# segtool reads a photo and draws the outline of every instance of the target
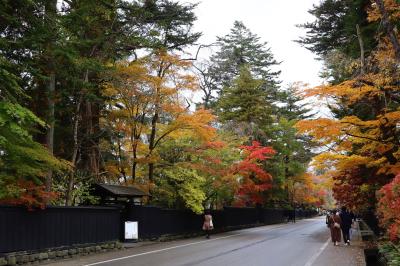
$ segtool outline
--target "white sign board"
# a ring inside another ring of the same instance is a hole
[[[125,224],[125,239],[138,239],[138,222],[126,221]]]

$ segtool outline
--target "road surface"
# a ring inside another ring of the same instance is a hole
[[[83,265],[116,266],[151,266],[155,265],[176,266],[180,265],[189,266],[207,266],[214,265],[229,266],[258,265],[285,266],[312,266],[329,243],[329,233],[325,224],[325,218],[320,218],[301,220],[294,224],[291,223],[259,227],[235,231],[214,235],[208,240],[204,238],[196,238],[162,243],[158,243],[131,248],[124,251],[105,253],[89,257],[84,257],[70,261],[61,261],[50,265],[57,266]]]

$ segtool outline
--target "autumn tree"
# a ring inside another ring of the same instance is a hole
[[[19,78],[21,88],[29,97],[21,98],[19,103],[23,106],[28,107],[48,125],[33,133],[33,138],[43,144],[58,157],[71,161],[74,171],[71,175],[48,176],[48,190],[52,182],[66,199],[66,204],[71,204],[71,193],[78,183],[77,177],[84,173],[94,182],[106,181],[104,157],[100,154],[100,146],[106,143],[106,134],[100,123],[106,106],[103,91],[103,74],[110,69],[114,62],[129,57],[136,59],[138,50],[147,54],[162,49],[180,51],[197,40],[200,34],[191,30],[196,18],[193,11],[195,5],[183,4],[168,0],[142,1],[109,0],[105,1],[36,1],[6,1],[2,2],[0,30],[1,34],[0,54],[12,65],[10,72]]]
[[[322,207],[326,202],[326,196],[328,192],[323,180],[322,180],[317,176],[313,175],[309,173],[304,173],[297,176],[290,180],[290,197],[294,204],[302,206],[313,206]]]
[[[231,206],[235,201],[235,196],[239,187],[239,177],[238,172],[234,170],[235,165],[241,160],[240,147],[244,140],[243,138],[238,137],[230,132],[219,130],[213,140],[202,144],[198,146],[193,146],[186,151],[190,153],[190,160],[186,164],[188,168],[196,169],[199,174],[204,177],[205,181],[202,188],[205,194],[204,206],[212,208],[221,208],[224,206]]]
[[[127,175],[134,183],[137,176],[136,170],[138,164],[148,164],[149,170],[148,182],[152,182],[154,178],[154,167],[158,160],[158,148],[167,138],[185,131],[194,131],[198,137],[207,138],[213,134],[213,130],[209,124],[214,118],[208,111],[200,110],[193,112],[187,109],[186,102],[183,96],[184,91],[197,89],[195,79],[184,71],[190,66],[190,62],[182,60],[177,55],[169,55],[161,52],[130,63],[120,63],[106,84],[106,96],[110,98],[108,115],[104,122],[112,133],[111,138],[112,145],[116,145],[114,156],[119,173],[127,183]],[[160,77],[157,69],[164,69]]]
[[[377,209],[380,220],[380,225],[388,230],[389,236],[391,241],[398,243],[400,234],[400,218],[399,216],[400,212],[399,208],[400,206],[400,198],[399,191],[400,179],[398,174],[391,183],[387,184],[380,189],[378,193],[378,198],[379,200]]]
[[[219,131],[212,141],[200,141],[189,135],[185,135],[178,139],[171,139],[163,144],[160,151],[161,163],[166,166],[158,170],[156,181],[159,185],[153,190],[156,204],[164,206],[179,208],[196,203],[196,210],[206,208],[220,208],[234,204],[252,206],[265,203],[264,192],[271,187],[271,177],[262,167],[262,162],[270,158],[275,152],[269,147],[264,147],[255,141],[251,146],[242,146],[243,139],[236,137],[230,133]]]
[[[315,166],[325,168],[325,174],[334,179],[334,191],[337,199],[341,202],[361,209],[374,208],[376,203],[375,192],[383,185],[389,182],[399,171],[399,162],[398,152],[399,148],[397,126],[399,119],[398,107],[399,103],[397,95],[399,88],[398,84],[399,76],[397,69],[398,61],[396,57],[395,46],[386,35],[380,35],[379,44],[368,59],[367,72],[362,72],[357,76],[338,84],[320,86],[308,91],[308,96],[317,96],[328,100],[331,109],[337,119],[323,118],[307,121],[302,121],[298,123],[299,130],[312,136],[321,146],[325,147],[325,152],[315,158]],[[381,18],[382,14],[378,5],[372,5],[369,10],[369,20],[374,21]],[[391,8],[395,19],[399,4],[389,0],[386,5]]]
[[[257,204],[261,204],[265,203],[264,200],[263,193],[272,187],[271,181],[272,177],[269,173],[264,170],[262,166],[262,162],[270,158],[276,153],[271,147],[263,147],[259,142],[253,141],[251,146],[242,146],[240,147],[244,153],[244,159],[233,166],[234,170],[240,177],[240,184],[236,196],[236,204],[240,205],[251,206]]]

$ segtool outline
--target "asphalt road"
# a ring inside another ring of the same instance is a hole
[[[128,266],[138,266],[169,265],[173,266],[184,265],[203,265],[240,266],[244,265],[281,266],[311,266],[318,258],[329,242],[329,234],[325,224],[324,217],[312,219],[302,220],[294,223],[266,226],[213,235],[210,240],[203,238],[198,238],[146,245],[133,248],[118,252],[106,253],[90,257],[84,257],[71,261],[63,261],[51,264],[67,266],[71,265]]]

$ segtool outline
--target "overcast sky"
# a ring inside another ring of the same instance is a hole
[[[307,83],[313,86],[321,84],[318,74],[321,69],[321,63],[315,60],[315,55],[310,52],[293,41],[304,35],[304,30],[296,27],[296,24],[300,24],[308,21],[312,21],[313,17],[307,12],[314,4],[318,4],[320,0],[179,0],[183,3],[200,3],[195,11],[198,19],[195,23],[195,30],[204,33],[199,42],[203,44],[209,44],[216,41],[216,36],[223,36],[227,34],[232,27],[235,20],[241,20],[253,33],[258,35],[262,40],[267,42],[278,61],[283,61],[279,68],[282,72],[280,79],[283,81],[283,85],[291,82],[300,81]],[[209,56],[209,51],[203,50],[199,56],[204,58]]]

